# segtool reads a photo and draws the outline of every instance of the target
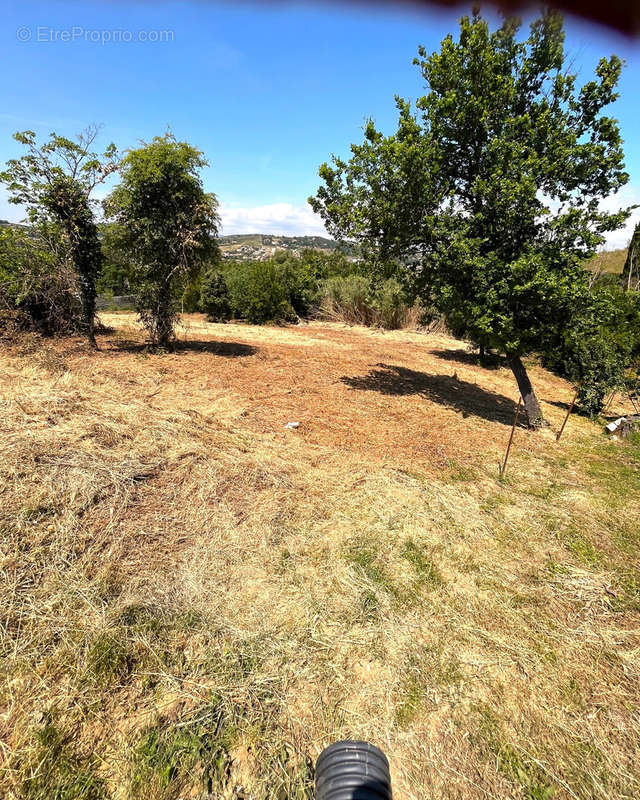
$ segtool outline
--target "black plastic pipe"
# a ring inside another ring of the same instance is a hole
[[[382,751],[369,743],[360,741],[341,741],[328,746],[318,757],[316,765],[316,800],[391,800],[392,794],[388,760]]]

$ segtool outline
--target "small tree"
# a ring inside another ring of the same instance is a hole
[[[127,153],[120,166],[121,182],[106,200],[104,206],[106,214],[117,222],[123,234],[122,243],[135,266],[135,279],[140,317],[149,332],[152,344],[167,347],[173,336],[174,323],[178,310],[177,301],[187,280],[191,279],[215,250],[219,220],[215,195],[205,193],[199,173],[207,164],[201,151],[167,133]]]
[[[422,47],[416,60],[429,91],[417,103],[420,115],[414,117],[407,103],[397,99],[400,115],[397,134],[385,138],[370,121],[366,128],[364,145],[353,146],[349,163],[337,158],[319,169],[324,183],[310,202],[335,237],[360,242],[363,254],[377,270],[399,263],[405,281],[426,307],[433,303],[457,330],[480,346],[505,352],[518,384],[530,427],[543,424],[542,412],[521,357],[545,346],[584,304],[589,289],[583,263],[604,240],[604,233],[621,227],[630,210],[611,214],[599,210],[599,202],[627,182],[618,123],[601,111],[615,100],[622,63],[617,56],[599,61],[595,78],[577,89],[577,76],[566,69],[562,18],[551,11],[533,23],[526,41],[518,41],[519,20],[507,20],[493,33],[479,13],[461,19],[459,40],[447,35],[439,52],[428,55]]]
[[[117,168],[116,147],[111,143],[101,155],[91,151],[99,129],[93,125],[73,141],[53,133],[45,144],[38,148],[34,131],[15,133],[13,137],[27,148],[27,153],[20,158],[10,160],[0,178],[8,186],[11,203],[26,205],[29,221],[37,228],[49,230],[53,225],[59,229],[66,243],[70,259],[78,278],[82,310],[83,326],[90,344],[95,347],[96,279],[102,263],[102,257],[91,195],[95,187]]]
[[[206,313],[208,320],[214,322],[224,322],[230,319],[231,315],[231,307],[228,288],[223,274],[213,267],[205,272],[202,278],[200,290],[200,305],[204,313]]]
[[[246,316],[249,323],[260,324],[271,321],[280,322],[295,319],[295,314],[287,296],[286,290],[274,260],[253,262],[249,267],[246,286],[247,293],[246,304]]]
[[[287,251],[280,251],[272,258],[287,298],[293,310],[298,317],[303,318],[307,317],[314,306],[317,302],[318,282],[317,268],[322,265],[317,262],[306,258],[304,252],[300,257]]]

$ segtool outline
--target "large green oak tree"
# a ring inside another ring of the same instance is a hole
[[[532,23],[527,39],[519,40],[520,21],[507,18],[495,32],[478,13],[461,18],[458,38],[446,36],[439,51],[429,54],[421,47],[416,61],[426,85],[426,94],[417,101],[415,110],[398,97],[399,121],[397,132],[387,137],[368,121],[363,144],[352,145],[349,161],[335,157],[319,169],[323,183],[310,202],[336,238],[358,242],[374,270],[398,269],[410,288],[443,313],[452,329],[478,345],[504,353],[515,376],[531,427],[543,425],[543,415],[521,357],[552,346],[560,331],[590,304],[584,262],[604,242],[605,234],[622,226],[630,211],[603,212],[600,202],[627,182],[618,122],[602,111],[614,101],[622,63],[615,54],[598,62],[595,78],[581,84],[566,61],[562,18],[549,11]]]

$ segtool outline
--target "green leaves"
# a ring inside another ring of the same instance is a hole
[[[17,132],[13,137],[27,148],[27,152],[19,159],[10,160],[0,179],[8,185],[11,203],[26,205],[28,218],[38,234],[45,237],[52,228],[56,228],[65,246],[66,253],[61,260],[68,259],[76,272],[82,303],[83,324],[91,344],[95,346],[94,325],[96,293],[95,280],[102,263],[102,256],[93,211],[92,190],[117,168],[117,155],[115,146],[111,143],[102,155],[90,151],[100,130],[94,125],[78,136],[76,141],[52,133],[47,141],[38,147],[34,131]]]
[[[205,193],[199,172],[207,163],[201,151],[185,142],[180,142],[169,133],[127,153],[120,166],[121,182],[104,202],[105,214],[118,224],[121,244],[134,268],[134,281],[137,287],[141,317],[148,329],[153,343],[166,346],[172,336],[177,299],[187,279],[197,273],[203,264],[217,257],[218,252],[215,240],[219,223],[216,195]]]
[[[426,305],[435,304],[458,334],[514,356],[546,347],[571,319],[589,305],[586,275],[581,265],[604,241],[604,233],[621,227],[631,209],[605,213],[599,203],[627,182],[618,123],[602,111],[615,100],[622,62],[616,55],[598,62],[595,78],[576,90],[577,76],[565,68],[564,34],[561,16],[549,10],[531,25],[528,39],[517,39],[521,22],[509,18],[494,32],[478,12],[461,19],[458,39],[447,35],[439,51],[429,54],[421,47],[414,62],[419,67],[427,90],[417,103],[417,116],[403,100],[396,98],[399,116],[397,133],[384,137],[371,122],[366,124],[364,143],[351,146],[352,156],[347,163],[335,158],[319,172],[324,183],[310,202],[335,237],[356,241],[373,271],[394,260],[400,277]]]

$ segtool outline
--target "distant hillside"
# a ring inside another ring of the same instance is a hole
[[[334,240],[319,236],[284,236],[268,234],[237,234],[223,236],[218,239],[223,258],[241,261],[256,260],[264,260],[274,255],[277,251],[284,250],[298,252],[307,249],[330,251],[339,250],[351,257],[358,255],[355,247],[342,245]],[[27,228],[27,226],[0,219],[0,227]]]
[[[605,251],[597,254],[587,262],[587,266],[592,272],[596,272],[614,274],[622,274],[627,255],[627,248],[622,248],[617,250]]]
[[[219,238],[220,247],[223,259],[243,261],[254,260],[262,260],[272,257],[278,250],[287,250],[297,252],[306,249],[330,251],[339,250],[350,257],[356,257],[358,253],[356,246],[344,245],[330,238],[318,236],[289,236],[258,233],[254,234],[244,234],[226,235]],[[622,273],[627,254],[627,248],[600,252],[586,263],[586,268],[595,273],[616,274]],[[26,225],[0,220],[0,227],[28,228]]]
[[[280,250],[285,250],[297,252],[307,249],[323,250],[328,251],[339,250],[349,256],[354,256],[356,252],[355,248],[342,245],[334,240],[319,236],[284,236],[268,234],[239,234],[222,236],[219,240],[223,258],[243,261],[248,260],[262,260],[270,257]]]

